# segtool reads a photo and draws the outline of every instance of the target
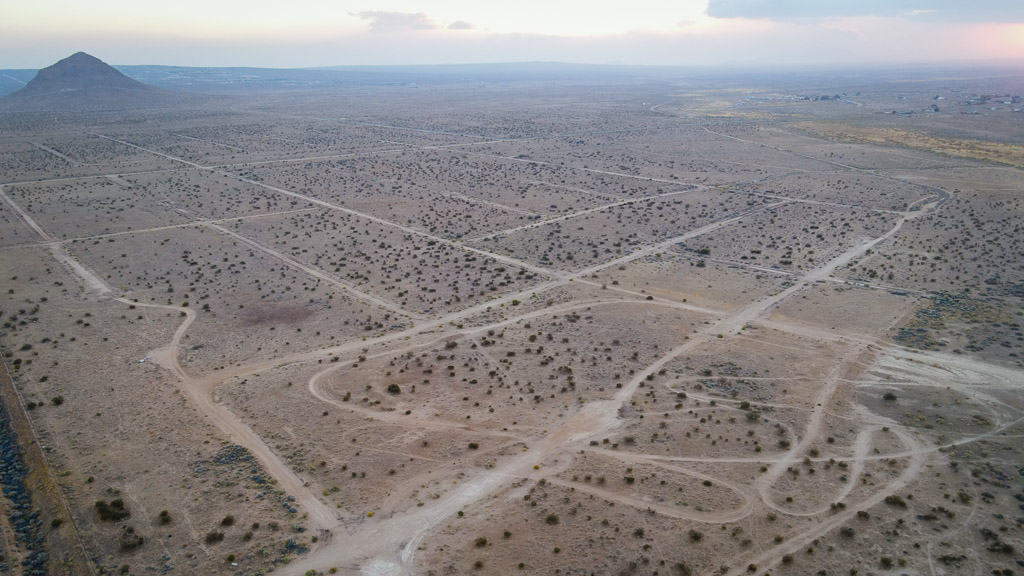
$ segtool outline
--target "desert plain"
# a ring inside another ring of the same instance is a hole
[[[912,79],[806,76],[777,80],[646,75],[621,79],[398,82],[221,93],[187,105],[0,114],[0,329],[6,393],[0,574],[375,574],[713,575],[1020,574],[1024,509],[1024,138],[1020,76],[920,73]]]

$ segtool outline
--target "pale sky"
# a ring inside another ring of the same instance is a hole
[[[1024,0],[617,0],[518,0],[499,2],[488,0],[197,0],[4,0],[0,13],[0,68],[39,68],[81,49],[113,64],[168,64],[198,66],[257,66],[290,67],[373,64],[416,64],[533,61],[666,65],[866,64],[985,60],[1024,60]]]

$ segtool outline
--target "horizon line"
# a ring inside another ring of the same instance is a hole
[[[344,69],[388,69],[503,66],[519,65],[530,66],[569,66],[612,69],[619,68],[658,70],[694,70],[726,68],[735,71],[748,71],[753,68],[773,67],[788,70],[813,70],[827,68],[835,70],[878,69],[973,66],[1008,67],[1019,66],[1024,67],[1024,59],[1009,58],[970,58],[951,60],[918,60],[875,62],[845,62],[840,64],[804,62],[742,62],[738,61],[717,63],[665,64],[598,62],[585,62],[562,60],[516,60],[389,64],[336,64],[313,66],[216,65],[190,65],[157,63],[135,64],[108,64],[116,68],[160,67],[198,69],[239,69],[317,71],[336,71]],[[41,70],[56,62],[39,67],[0,68],[0,70]]]

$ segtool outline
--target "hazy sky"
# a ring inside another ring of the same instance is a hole
[[[242,65],[296,67],[353,64],[406,64],[523,61],[689,65],[726,64],[863,64],[995,59],[1024,61],[1024,0],[617,0],[327,0],[4,0],[0,13],[0,68],[39,68],[81,49],[114,64]]]

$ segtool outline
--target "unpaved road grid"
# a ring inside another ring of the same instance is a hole
[[[932,175],[967,161],[922,153],[915,160],[879,167],[842,156],[849,146],[801,135],[788,144],[781,132],[746,119],[709,120],[660,103],[625,131],[569,129],[500,138],[451,125],[239,111],[223,129],[131,129],[111,124],[4,143],[10,175],[0,189],[5,222],[3,277],[11,292],[3,311],[15,324],[33,304],[79,316],[87,309],[151,319],[126,329],[120,345],[138,359],[123,371],[168,387],[218,444],[242,446],[291,509],[290,549],[259,550],[241,539],[228,561],[227,544],[209,536],[218,526],[191,526],[180,549],[162,544],[156,505],[123,474],[111,473],[105,481],[108,498],[121,493],[148,537],[137,551],[95,515],[93,481],[72,468],[65,486],[97,571],[129,565],[130,573],[277,573],[449,574],[460,573],[719,573],[1017,573],[1021,549],[1020,478],[1005,475],[1021,465],[1024,372],[1014,360],[914,344],[894,336],[956,288],[910,282],[905,274],[859,274],[860,266],[954,210],[971,191]],[[219,263],[225,274],[192,276],[189,284],[217,294],[207,302],[231,302],[260,269],[229,264],[238,254],[289,280],[287,290],[318,290],[352,307],[352,323],[387,318],[361,332],[306,324],[309,313],[230,323],[216,306],[212,312],[155,261],[162,258]],[[9,324],[2,341],[9,361],[20,358],[20,387],[33,397],[69,387],[88,336],[50,349]],[[355,454],[380,454],[380,477],[396,462],[416,463],[370,490],[372,503],[348,495],[349,470],[328,457],[358,431],[377,434]],[[898,190],[898,203],[849,186],[831,197],[785,184],[793,173],[827,182],[869,180],[872,190]],[[13,157],[26,149],[64,165],[58,178],[18,178]],[[43,305],[22,281],[49,267],[73,280]],[[53,439],[54,467],[65,467],[79,440],[34,414]],[[443,293],[480,264],[497,284]],[[333,140],[303,139],[311,129],[358,134],[357,145],[339,148]],[[253,381],[282,388],[288,395],[239,401]],[[108,206],[156,216],[119,227]],[[1019,300],[1002,300],[1003,324],[1019,323]],[[129,164],[87,153],[92,148],[130,152]],[[141,394],[110,400],[128,411],[149,401]],[[718,154],[731,170],[713,174],[704,157]],[[1019,170],[977,163],[975,168],[1005,172],[1019,184]],[[35,371],[55,358],[68,374]],[[273,157],[273,142],[304,142]],[[778,244],[792,244],[774,261],[764,257]],[[186,253],[161,247],[181,237]],[[860,143],[869,158],[888,149]],[[1019,223],[1020,208],[1008,203],[1004,211]],[[645,152],[645,136],[664,149]],[[829,313],[804,310],[822,300]],[[294,447],[319,455],[297,460]],[[270,330],[292,334],[283,345]],[[19,261],[44,262],[20,272]],[[218,285],[234,273],[245,281]]]

